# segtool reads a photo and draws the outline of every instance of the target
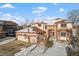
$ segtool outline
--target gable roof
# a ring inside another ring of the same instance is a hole
[[[37,21],[33,22],[33,24],[47,24],[45,22],[41,21]]]
[[[73,23],[69,21],[61,18],[55,18],[57,19],[47,20],[42,20],[36,19],[38,20],[33,22],[34,24],[38,24],[42,23],[48,25],[54,25],[58,23]]]
[[[60,23],[73,23],[67,20],[60,20],[62,21],[55,22],[55,24]]]
[[[31,32],[35,32],[32,27],[28,27],[26,28],[21,30],[15,31],[18,32],[29,32],[27,31]]]
[[[41,34],[43,34],[47,32],[36,27],[33,27],[36,32],[36,33]]]
[[[36,27],[28,27],[26,28],[15,32],[28,32],[26,33],[30,32],[28,33],[34,32],[40,34],[44,34],[46,32]]]
[[[6,21],[0,20],[0,24],[9,25],[19,25],[15,22],[11,21]]]
[[[48,24],[46,25],[55,25],[56,22],[62,21],[62,19],[56,20],[55,18],[54,20],[50,20],[44,21]]]

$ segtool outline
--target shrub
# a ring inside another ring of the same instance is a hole
[[[48,48],[52,47],[54,43],[52,39],[51,41],[48,41],[46,45]]]

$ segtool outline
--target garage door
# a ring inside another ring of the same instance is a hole
[[[18,40],[25,41],[25,42],[29,42],[28,39],[23,36],[18,36]]]

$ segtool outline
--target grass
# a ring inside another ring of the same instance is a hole
[[[17,40],[13,41],[3,45],[0,45],[0,56],[12,56],[16,53],[19,52],[22,47],[28,47],[32,45],[31,43],[21,41]]]

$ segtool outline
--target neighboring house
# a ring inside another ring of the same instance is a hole
[[[32,26],[28,27],[27,28],[22,30],[16,31],[16,36],[17,40],[19,40],[27,42],[36,43],[40,40],[45,40],[45,35],[44,37],[45,31],[42,30],[36,27],[30,27]]]
[[[0,37],[13,36],[15,36],[15,32],[18,28],[17,29],[18,24],[14,23],[16,22],[8,21],[4,21],[0,20]]]
[[[5,36],[5,31],[3,29],[3,22],[0,22],[0,38],[6,37]]]
[[[18,30],[18,24],[14,22],[10,21],[4,21],[4,27],[3,28],[6,32],[6,36],[15,36],[16,33],[14,32]]]

